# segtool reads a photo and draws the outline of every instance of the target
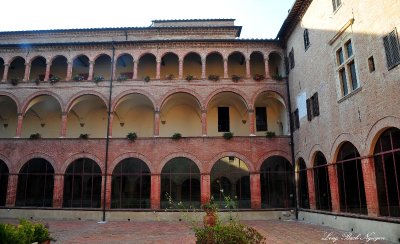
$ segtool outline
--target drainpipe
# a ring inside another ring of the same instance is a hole
[[[111,63],[110,84],[109,93],[108,106],[107,121],[106,144],[105,165],[104,174],[105,176],[104,181],[104,185],[103,190],[104,188],[103,195],[103,214],[102,221],[105,222],[106,220],[106,215],[105,217],[106,211],[106,196],[107,176],[108,163],[109,147],[109,141],[110,143],[109,136],[109,128],[110,124],[111,108],[112,92],[113,76],[114,68],[115,50],[114,43],[112,43],[112,56]]]
[[[293,128],[293,123],[290,121],[293,121],[292,114],[291,102],[289,84],[289,70],[286,70],[287,79],[286,80],[286,85],[288,101],[288,105],[290,125],[290,141],[291,155],[291,159],[293,167],[293,183],[295,187],[294,193],[295,209],[295,215],[297,221],[298,219],[298,206],[297,191],[296,176],[294,148],[294,144],[293,133],[294,129]]]

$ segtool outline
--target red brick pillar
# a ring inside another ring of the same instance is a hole
[[[64,138],[66,137],[67,125],[67,113],[62,113],[61,121],[61,125],[60,138]]]
[[[205,110],[203,110],[201,114],[202,130],[202,136],[207,136],[207,111]]]
[[[374,162],[372,157],[370,157],[362,159],[362,167],[364,183],[366,198],[368,213],[369,216],[378,216],[379,214],[379,205],[377,189],[375,171]]]
[[[161,65],[161,61],[162,60],[158,59],[156,61],[156,79],[160,79],[160,73]]]
[[[153,209],[160,209],[160,198],[161,191],[160,187],[161,187],[160,177],[161,179],[160,175],[151,175],[151,197],[150,195],[151,207]]]
[[[246,78],[250,78],[251,77],[250,64],[250,58],[246,58]]]
[[[201,62],[202,60],[202,70],[201,77],[202,79],[206,79],[206,57],[202,57]]]
[[[53,200],[53,208],[62,208],[63,200],[64,179],[64,175],[54,175],[54,181]]]
[[[112,80],[116,80],[116,72],[117,74],[116,70],[117,66],[117,61],[115,60],[110,61],[112,62],[113,67],[111,76],[112,78]]]
[[[265,58],[265,78],[267,79],[272,77],[270,77],[269,68],[269,59],[267,58]]]
[[[7,79],[9,68],[10,65],[5,63],[4,66],[4,70],[2,80],[2,82],[6,82],[7,80]]]
[[[183,79],[183,59],[180,59],[179,62],[179,68],[178,79]]]
[[[250,174],[250,181],[251,199],[251,208],[254,209],[260,209],[261,207],[261,192],[260,177],[260,173],[255,173],[255,172]]]
[[[31,64],[29,63],[25,63],[25,69],[23,81],[29,81],[30,72]]]
[[[49,81],[50,76],[50,72],[51,64],[53,63],[49,62],[46,62],[46,69],[45,74],[44,81],[47,81],[45,82]]]
[[[222,78],[229,78],[228,75],[228,59],[226,58],[223,59],[224,65],[224,77]]]
[[[110,209],[111,207],[111,195],[112,179],[112,175],[107,175],[106,178],[107,176],[106,192],[106,209]],[[109,171],[108,173],[110,173]]]
[[[73,61],[68,61],[67,64],[67,73],[65,81],[66,79],[66,81],[70,81],[72,78],[73,65]]]
[[[202,175],[201,176],[201,205],[205,204],[206,203],[210,200],[211,195],[210,194],[210,174],[204,174]]]
[[[95,61],[90,60],[89,63],[89,70],[88,79],[89,81],[93,80],[93,75],[94,65]]]
[[[16,198],[17,185],[18,179],[18,175],[14,174],[10,174],[8,178],[7,194],[6,199],[6,207],[13,207],[15,206]]]
[[[331,195],[332,208],[332,212],[340,212],[340,199],[339,194],[338,179],[337,174],[336,165],[328,164],[328,170],[329,180]]]
[[[110,116],[109,126],[108,128],[109,138],[112,138],[112,134],[113,122],[113,113],[110,113],[109,117]]]
[[[315,190],[314,180],[313,169],[311,168],[309,169],[307,169],[307,174],[308,192],[310,207],[310,209],[316,209],[316,205]]]
[[[152,136],[156,137],[160,136],[159,135],[160,117],[160,113],[159,115],[160,112],[159,111],[155,111],[154,124],[154,135]]]
[[[248,112],[248,116],[249,128],[250,136],[255,136],[255,124],[254,113],[254,109],[249,109]]]
[[[16,132],[16,136],[14,137],[19,138],[21,137],[22,130],[23,116],[23,114],[22,113],[18,113],[17,124]]]
[[[137,75],[138,69],[138,61],[134,60],[133,63],[133,79],[136,80],[138,79]]]

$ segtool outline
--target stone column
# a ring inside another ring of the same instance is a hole
[[[246,58],[246,78],[250,78],[251,77],[250,62],[250,58]]]
[[[375,217],[379,215],[379,204],[377,188],[374,161],[372,157],[370,157],[362,159],[362,168],[364,184],[368,214],[369,216],[373,216]]]
[[[25,63],[25,69],[23,81],[29,81],[30,72],[31,64],[29,63]]]
[[[138,71],[138,61],[135,61],[134,59],[133,64],[133,79],[136,80],[138,79],[137,75]]]
[[[5,63],[4,66],[4,70],[2,80],[2,82],[6,82],[7,80],[7,79],[9,68],[10,65]]]
[[[251,199],[251,208],[254,209],[260,209],[261,207],[261,190],[260,177],[260,173],[259,173],[254,172],[250,174],[250,181]]]
[[[340,204],[339,191],[337,174],[336,165],[328,164],[328,170],[329,180],[331,195],[332,208],[332,212],[340,212]]]
[[[67,70],[66,81],[71,81],[72,77],[73,62],[69,61],[67,63]]]
[[[161,61],[162,60],[158,59],[156,61],[156,79],[160,79],[160,73],[161,65]]]
[[[160,177],[161,179],[160,175],[151,175],[151,195],[150,197],[151,209],[160,209],[160,198],[161,190],[160,188],[161,186]]]
[[[10,174],[8,178],[8,182],[6,200],[6,207],[13,207],[15,206],[16,198],[17,185],[18,179],[18,175],[14,174]]]
[[[228,59],[226,58],[223,59],[224,65],[224,77],[222,78],[229,78],[228,75]]]
[[[22,127],[23,119],[23,115],[22,113],[18,113],[17,124],[16,132],[16,136],[14,137],[19,138],[21,137]]]
[[[88,80],[91,81],[93,80],[93,74],[94,66],[95,62],[91,60],[89,62],[89,69]]]
[[[181,59],[179,59],[179,68],[178,79],[183,79],[183,60]]]
[[[210,192],[210,174],[204,174],[202,175],[201,176],[201,205],[205,204],[206,203],[210,200],[211,195]]]
[[[110,120],[108,129],[109,137],[110,138],[112,138],[112,134],[113,122],[113,113],[110,113]]]
[[[265,58],[265,78],[268,79],[272,77],[270,77],[269,68],[269,59],[267,58]]]
[[[154,116],[155,114],[154,121],[154,135],[152,136],[157,137],[159,136],[160,117],[160,112],[157,110],[156,109]]]
[[[62,208],[63,200],[64,179],[64,175],[54,175],[53,202],[53,208]]]
[[[316,205],[315,190],[314,180],[313,169],[311,168],[309,169],[307,169],[307,174],[308,192],[310,207],[310,209],[316,209]]]
[[[202,70],[201,77],[202,79],[206,79],[206,57],[202,57],[201,59],[202,63]]]
[[[63,112],[62,115],[61,119],[61,123],[60,138],[64,138],[66,137],[67,125],[67,117],[68,117],[66,112]]]
[[[249,109],[248,112],[248,120],[249,126],[250,136],[255,136],[255,122],[254,113],[254,109]]]
[[[45,74],[44,81],[47,81],[45,82],[49,81],[50,76],[50,72],[51,64],[53,63],[49,62],[46,62],[46,69]]]
[[[202,110],[201,115],[202,131],[202,136],[207,136],[207,112],[206,110]]]

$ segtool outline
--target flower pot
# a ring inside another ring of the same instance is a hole
[[[204,226],[208,226],[212,227],[216,225],[217,219],[216,213],[211,211],[207,211],[209,212],[206,212],[206,214],[203,219]]]

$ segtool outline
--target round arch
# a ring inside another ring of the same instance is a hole
[[[32,100],[40,96],[49,96],[55,99],[58,103],[62,112],[64,112],[63,107],[64,109],[64,105],[61,98],[56,94],[52,92],[44,90],[45,91],[40,91],[30,95],[24,100],[21,113],[24,114],[29,110],[29,108],[33,105],[29,104],[33,101]]]
[[[69,165],[75,161],[81,158],[87,158],[92,160],[97,163],[97,164],[100,168],[100,169],[103,174],[104,169],[104,165],[102,160],[101,160],[96,156],[90,153],[78,153],[68,157],[62,164],[60,168],[60,172],[58,173],[64,174]]]
[[[160,174],[165,165],[171,160],[175,158],[186,158],[194,162],[198,168],[200,172],[201,173],[205,172],[204,171],[203,167],[199,159],[193,155],[188,153],[172,153],[163,158],[158,166],[152,166],[157,170],[152,173],[155,174]]]
[[[234,93],[240,97],[244,104],[247,109],[251,109],[252,107],[248,102],[249,100],[246,94],[240,90],[235,88],[221,88],[214,91],[210,94],[207,97],[204,101],[203,104],[204,104],[204,108],[208,110],[210,102],[212,101],[214,97],[221,93],[228,92]]]
[[[11,93],[6,92],[2,91],[0,91],[0,96],[4,96],[9,98],[14,101],[15,104],[17,108],[17,113],[21,113],[21,106],[20,102],[16,96]]]
[[[208,161],[207,166],[203,169],[205,170],[204,173],[209,174],[211,173],[212,168],[216,162],[222,158],[229,157],[234,157],[239,159],[245,163],[248,168],[250,172],[255,172],[256,170],[253,163],[249,158],[244,155],[237,152],[231,151],[227,151],[219,153],[215,155],[214,155],[210,161]]]
[[[134,158],[140,159],[141,160],[149,167],[150,171],[151,172],[155,172],[156,168],[155,167],[146,156],[143,155],[138,152],[128,152],[120,155],[112,161],[110,165],[107,167],[109,168],[108,170],[109,172],[113,172],[115,168],[119,163],[125,159]]]
[[[156,109],[156,101],[152,95],[148,92],[143,90],[134,89],[130,89],[119,94],[114,98],[112,102],[111,110],[113,113],[118,106],[123,98],[128,95],[135,94],[143,95],[144,96],[151,101],[152,104],[154,109]]]
[[[374,152],[375,147],[376,143],[380,137],[383,132],[392,127],[396,128],[400,128],[400,118],[392,116],[388,116],[383,118],[382,118],[374,123],[371,127],[366,138],[364,147],[364,151],[362,155],[372,155]]]
[[[49,61],[48,62],[52,64],[54,60],[61,57],[61,58],[65,58],[65,59],[68,63],[68,60],[67,55],[59,54],[52,56],[48,58]]]
[[[199,106],[199,109],[202,110],[204,108],[201,102],[201,96],[196,92],[192,90],[185,88],[176,88],[178,89],[174,89],[168,92],[162,97],[157,101],[156,111],[157,110],[161,110],[161,109],[165,104],[168,100],[168,98],[169,98],[175,94],[181,93],[185,93],[192,96],[195,99]]]
[[[47,154],[39,152],[33,152],[35,153],[31,153],[24,156],[16,163],[10,172],[13,172],[18,173],[26,163],[32,159],[37,158],[41,158],[49,162],[53,168],[55,174],[60,173],[59,169],[58,165],[59,166],[58,162],[51,156]]]
[[[9,59],[8,62],[4,62],[10,64],[15,60],[15,59],[20,58],[24,60],[24,64],[26,61],[26,59],[21,56],[17,55],[18,56],[14,56]]]
[[[267,152],[261,156],[260,156],[258,161],[257,164],[257,170],[260,170],[263,163],[269,158],[273,156],[279,156],[287,160],[291,165],[292,163],[290,159],[290,155],[289,152],[284,151],[280,150],[272,150]],[[292,166],[293,168],[293,165]]]
[[[76,106],[76,100],[83,96],[88,95],[92,95],[97,97],[101,99],[108,110],[108,103],[106,98],[100,93],[96,91],[90,90],[86,91],[82,91],[76,94],[70,98],[66,105],[65,112],[68,113],[75,104]]]
[[[359,153],[360,151],[360,147],[356,145],[360,145],[356,140],[350,133],[342,133],[335,139],[333,144],[332,145],[330,153],[330,158],[328,159],[327,157],[328,163],[329,164],[330,164],[337,161],[337,159],[338,153],[342,145],[346,142],[350,142],[356,148]]]
[[[101,53],[97,53],[92,57],[94,58],[88,60],[91,60],[95,62],[99,57],[105,55],[103,56],[107,56],[111,61],[112,57],[111,57],[112,55],[111,54],[103,52],[99,52]]]

